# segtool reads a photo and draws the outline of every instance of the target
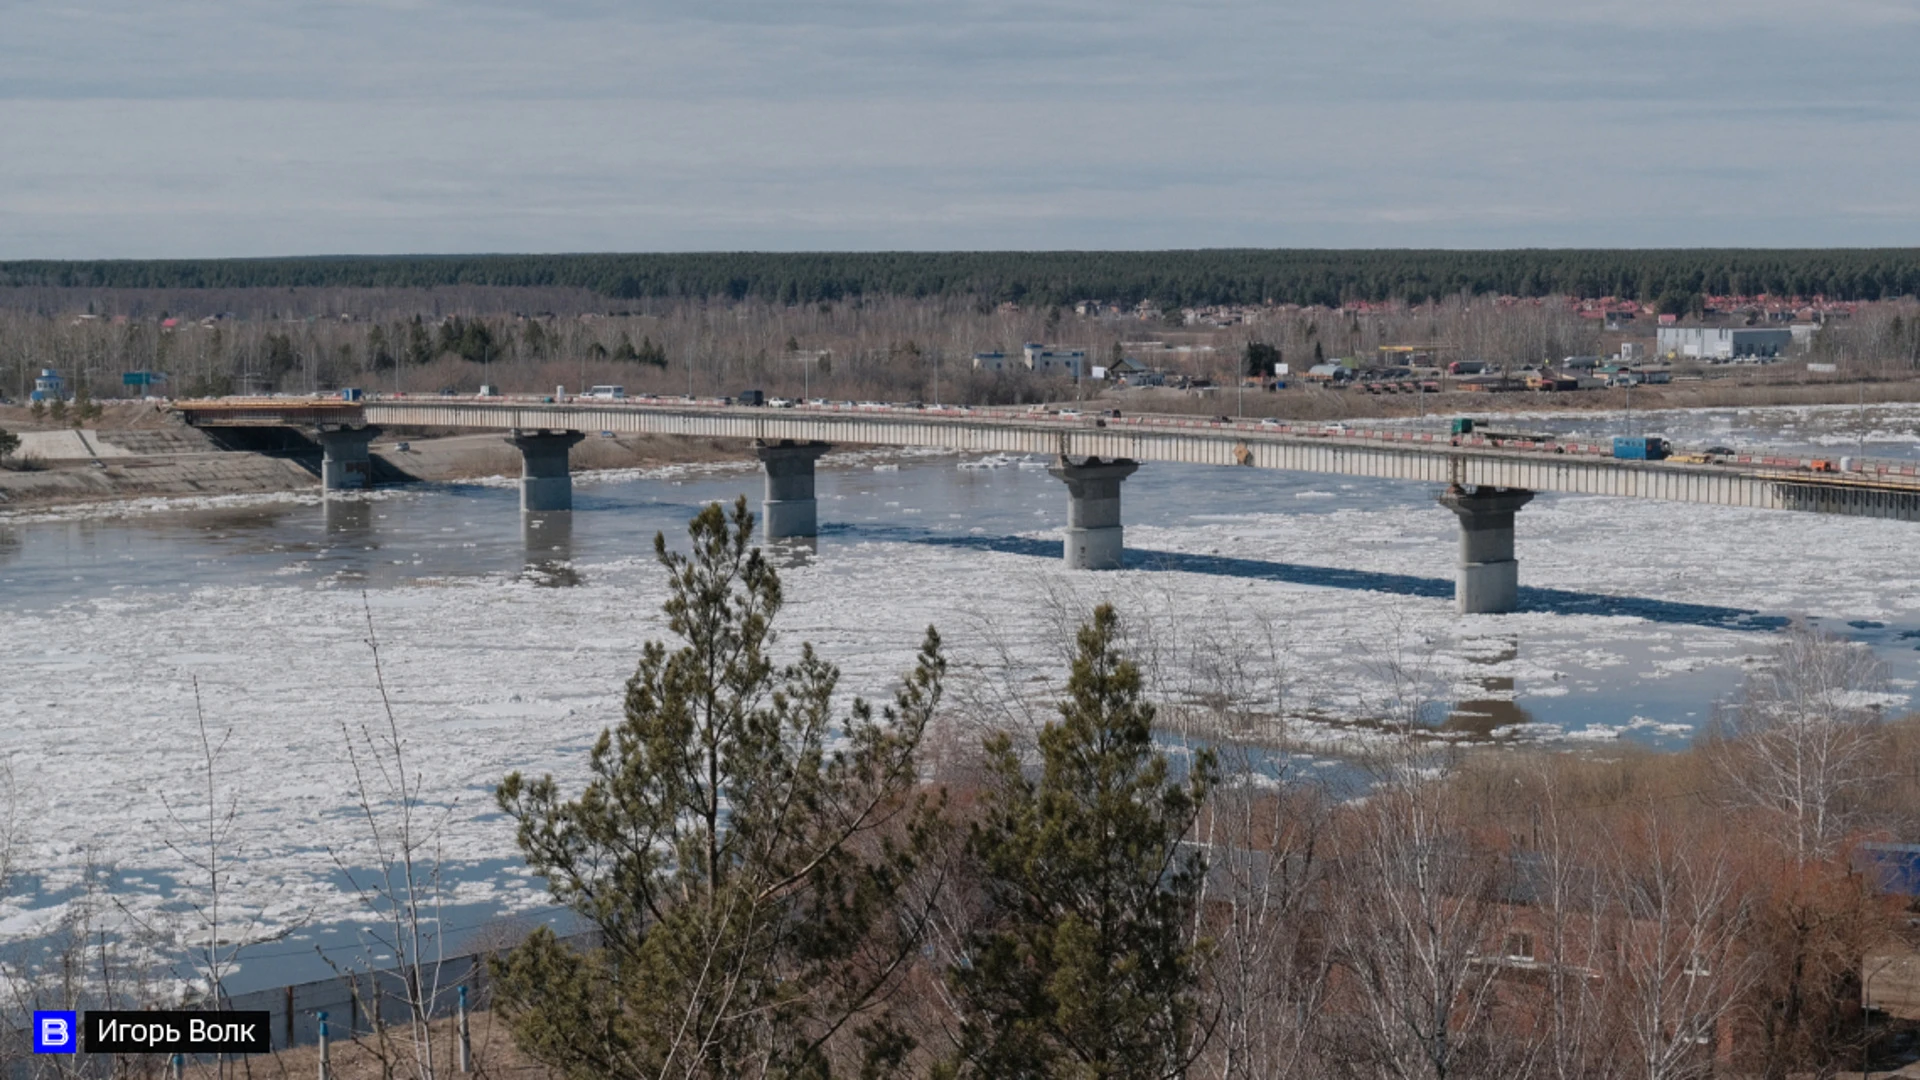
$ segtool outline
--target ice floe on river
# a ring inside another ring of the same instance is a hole
[[[1521,514],[1522,612],[1460,618],[1451,608],[1455,521],[1429,503],[1226,505],[1187,520],[1130,522],[1126,570],[1096,575],[1063,570],[1055,531],[851,533],[810,556],[786,554],[782,648],[808,641],[845,671],[846,690],[883,698],[909,665],[926,626],[938,625],[950,649],[953,709],[1015,722],[1039,721],[1063,676],[1069,631],[1094,603],[1110,599],[1129,617],[1129,641],[1175,725],[1235,725],[1327,754],[1379,736],[1364,720],[1413,712],[1454,737],[1595,744],[1624,739],[1681,742],[1770,644],[1770,626],[1804,613],[1833,628],[1863,624],[1901,679],[1878,703],[1904,708],[1915,654],[1900,635],[1920,628],[1920,571],[1909,523],[1544,495]],[[649,558],[620,558],[579,567],[573,588],[547,588],[526,574],[424,579],[362,593],[338,582],[274,577],[167,592],[123,589],[13,616],[0,661],[0,751],[11,764],[27,866],[51,897],[97,862],[138,877],[133,904],[159,905],[181,835],[167,808],[191,804],[204,779],[194,725],[194,681],[223,749],[220,781],[237,799],[233,849],[247,860],[233,900],[277,920],[347,921],[359,908],[336,880],[335,864],[366,865],[373,857],[355,798],[347,745],[383,717],[366,643],[368,606],[409,759],[439,820],[441,858],[467,866],[513,856],[512,830],[493,807],[491,787],[508,772],[550,773],[577,789],[592,740],[619,716],[621,689],[645,641],[662,635],[663,577]],[[546,902],[524,873],[459,880],[467,898],[510,912]],[[0,905],[0,937],[32,934],[57,915],[52,906]],[[590,478],[583,485],[713,475],[707,466]],[[1448,720],[1448,700],[1469,720]]]

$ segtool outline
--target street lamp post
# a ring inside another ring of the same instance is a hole
[[[1868,1080],[1870,1075],[1871,1029],[1871,997],[1870,993],[1871,981],[1874,975],[1884,972],[1886,967],[1891,966],[1892,960],[1889,960],[1878,968],[1869,970],[1866,964],[1862,964],[1863,983],[1861,1004],[1862,1012],[1862,1040],[1861,1080]]]

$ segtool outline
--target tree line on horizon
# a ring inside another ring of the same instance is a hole
[[[729,299],[793,305],[878,297],[971,297],[982,303],[1058,305],[1089,299],[1128,305],[1149,301],[1168,306],[1281,303],[1332,306],[1354,301],[1419,303],[1464,294],[1630,298],[1650,303],[1699,295],[1768,295],[1868,301],[1920,295],[1920,248],[1754,249],[1569,249],[1449,250],[1215,249],[1155,251],[951,252],[739,252],[608,254],[334,256],[267,258],[0,262],[0,288],[136,289],[542,287],[585,288],[613,299]]]

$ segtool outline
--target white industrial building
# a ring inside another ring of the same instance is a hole
[[[1740,358],[1775,358],[1786,352],[1793,341],[1792,331],[1784,328],[1734,327],[1660,327],[1657,332],[1657,352],[1663,356],[1718,360],[1728,360]]]
[[[1025,363],[1029,369],[1041,374],[1064,374],[1076,379],[1081,378],[1087,371],[1087,351],[1083,348],[1075,348],[1028,343],[1024,348]]]
[[[977,352],[973,354],[972,365],[975,370],[998,372],[1005,371],[1007,364],[1007,355],[1001,351]]]

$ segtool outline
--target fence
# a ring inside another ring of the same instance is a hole
[[[272,1046],[276,1050],[318,1043],[320,1014],[325,1012],[330,1039],[345,1040],[376,1033],[383,1027],[407,1024],[411,1018],[410,970],[382,969],[367,971],[348,971],[332,978],[228,996],[222,1008],[237,1011],[267,1011],[272,1017]],[[497,954],[491,950],[448,957],[421,965],[430,1017],[452,1016],[458,1005],[459,987],[467,987],[469,1009],[485,1008],[489,1004],[488,959]],[[581,949],[596,943],[593,931],[561,937],[561,942]]]

